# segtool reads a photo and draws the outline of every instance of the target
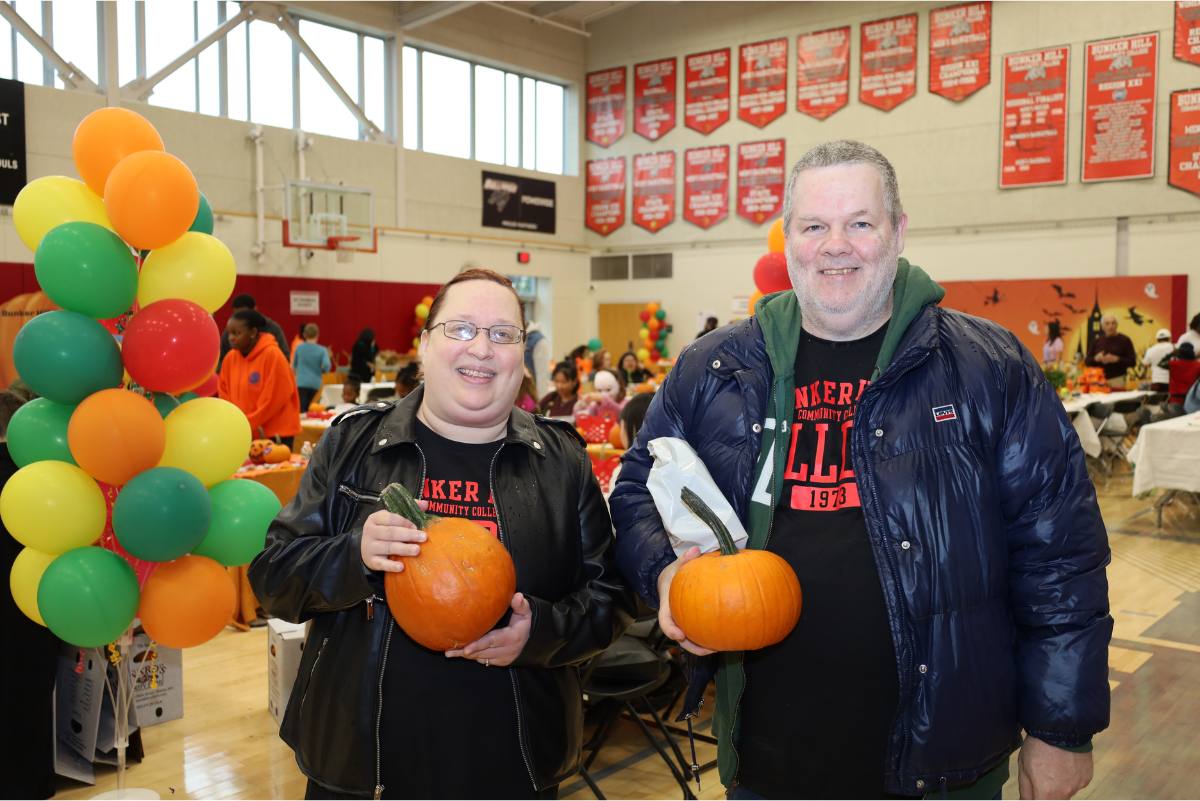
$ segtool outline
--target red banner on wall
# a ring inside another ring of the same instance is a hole
[[[990,83],[991,18],[991,2],[971,2],[930,11],[929,92],[959,102]]]
[[[1000,160],[1000,188],[1010,188],[1066,183],[1067,123],[1067,107],[1069,79],[1069,45],[1005,55],[1003,63],[1002,82],[1002,130]]]
[[[739,118],[758,127],[764,127],[784,113],[786,105],[787,56],[788,41],[785,37],[741,46],[739,50]]]
[[[1168,184],[1200,196],[1200,88],[1176,91],[1171,94],[1170,111],[1169,161]]]
[[[1174,35],[1174,58],[1194,64],[1200,65],[1200,0],[1178,0],[1175,4]]]
[[[849,78],[850,26],[840,28],[799,35],[797,39],[797,81],[796,104],[797,111],[823,121],[848,103]]]
[[[1143,178],[1154,176],[1154,131],[1157,72],[1158,32],[1088,42],[1085,49],[1084,140],[1082,163],[1082,182]]]
[[[676,60],[671,58],[635,65],[634,70],[634,128],[636,133],[650,140],[656,140],[676,126]]]
[[[685,151],[683,193],[685,220],[705,229],[725,219],[728,213],[729,183],[729,145],[689,149]]]
[[[707,135],[728,121],[730,116],[730,48],[688,55],[685,60],[685,126]]]
[[[623,156],[604,159],[586,161],[585,211],[585,223],[587,228],[602,235],[607,235],[624,224],[625,212],[626,161]]]
[[[675,211],[675,154],[673,150],[650,154],[641,154],[633,157],[632,219],[636,225],[652,232],[657,231],[673,222]]]
[[[587,141],[606,147],[622,137],[625,131],[626,73],[624,66],[612,69],[589,73],[586,79],[586,102],[587,106],[586,129]]]
[[[915,95],[917,33],[918,19],[916,13],[864,23],[860,27],[860,102],[887,112]]]
[[[738,144],[738,164],[737,181],[738,215],[758,225],[776,216],[782,210],[785,181],[785,141],[780,139]]]

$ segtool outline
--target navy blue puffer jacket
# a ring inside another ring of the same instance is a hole
[[[901,259],[893,316],[875,378],[860,400],[852,436],[853,463],[891,625],[900,691],[886,765],[886,786],[891,793],[919,796],[935,788],[968,785],[1002,761],[1020,742],[1020,729],[1061,748],[1081,746],[1108,724],[1107,648],[1111,634],[1105,571],[1111,552],[1076,434],[1035,360],[1011,333],[987,321],[937,307],[941,289]],[[635,447],[628,452],[611,499],[619,568],[649,603],[657,605],[656,579],[674,556],[645,483],[651,463],[646,444],[657,437],[682,437],[696,450],[750,532],[749,547],[765,547],[781,480],[787,423],[793,418],[793,362],[801,320],[793,292],[766,297],[755,317],[711,333],[687,348],[651,407]],[[744,679],[740,654],[720,654],[704,660],[689,694],[695,699],[715,669],[717,677],[716,729],[722,782],[737,780],[738,703]],[[932,409],[953,405],[955,419],[937,423]]]

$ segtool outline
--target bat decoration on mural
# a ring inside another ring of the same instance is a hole
[[[1051,311],[1043,308],[1043,313],[1049,317],[1057,318],[1062,316],[1062,312],[1056,311]]]
[[[1061,285],[1055,284],[1049,284],[1056,292],[1060,299],[1069,298],[1075,298],[1076,294],[1072,292],[1066,292]]]
[[[994,288],[991,294],[984,297],[983,304],[985,305],[994,305],[998,304],[1003,300],[1003,296],[999,293],[998,288]]]
[[[1071,312],[1074,314],[1082,314],[1086,313],[1086,309],[1081,308],[1077,308],[1073,306],[1069,303],[1064,302],[1064,306]]]
[[[1135,306],[1128,308],[1129,314],[1126,319],[1131,320],[1136,325],[1141,326],[1141,325],[1154,322],[1153,318],[1147,318],[1138,313]]]

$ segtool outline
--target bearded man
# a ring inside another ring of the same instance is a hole
[[[763,297],[753,318],[723,328],[688,346],[655,399],[611,498],[620,568],[658,614],[662,630],[695,656],[686,711],[693,714],[715,672],[718,766],[730,798],[999,797],[1012,751],[1018,748],[1021,797],[1068,798],[1092,777],[1091,738],[1109,723],[1107,648],[1112,632],[1105,571],[1111,552],[1076,433],[1033,357],[1012,333],[988,321],[938,307],[944,292],[925,272],[901,258],[907,224],[893,167],[879,151],[858,142],[838,141],[815,146],[795,163],[785,191],[784,225],[791,290]],[[788,561],[800,579],[805,605],[798,624],[782,643],[754,652],[712,654],[675,625],[667,600],[673,575],[697,550],[676,558],[645,483],[651,463],[646,444],[658,437],[682,437],[696,450],[749,532],[748,547],[769,549]]]

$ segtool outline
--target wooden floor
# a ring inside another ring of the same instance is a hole
[[[1194,504],[1176,503],[1166,507],[1163,528],[1157,530],[1149,499],[1131,499],[1127,474],[1099,487],[1102,510],[1109,529],[1113,560],[1108,572],[1116,627],[1109,660],[1113,698],[1111,727],[1096,739],[1096,778],[1081,798],[1200,798],[1200,544],[1200,512]],[[213,641],[185,653],[185,717],[144,730],[145,761],[129,770],[128,785],[152,788],[163,798],[302,798],[305,784],[289,749],[278,739],[274,722],[266,710],[266,629],[244,632],[226,631]],[[611,798],[679,798],[681,793],[657,754],[649,747],[633,723],[623,721],[592,769],[600,787]],[[95,788],[67,782],[57,797],[83,799],[115,787],[115,771],[104,769]],[[578,777],[563,783],[563,798],[592,798],[590,791]],[[704,774],[701,799],[725,797],[714,771]],[[699,744],[700,762],[713,758],[715,748]],[[1018,798],[1015,781],[1008,782],[1003,797]]]

